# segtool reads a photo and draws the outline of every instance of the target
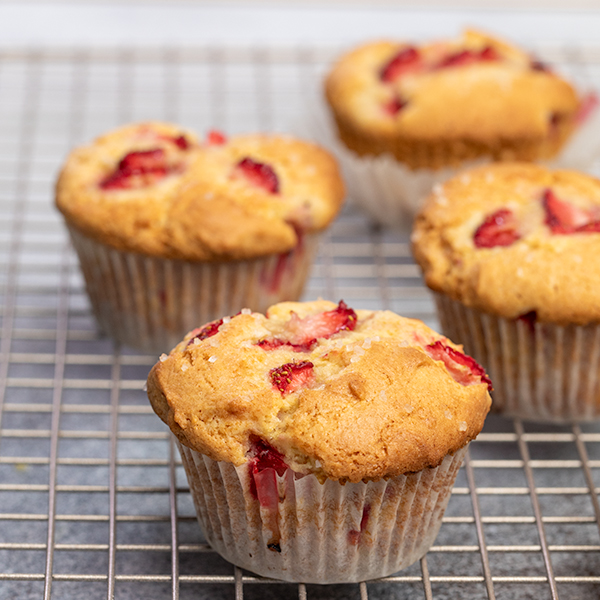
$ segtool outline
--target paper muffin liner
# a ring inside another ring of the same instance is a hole
[[[101,330],[115,340],[148,353],[166,352],[176,345],[187,332],[207,322],[235,314],[245,307],[261,313],[277,302],[300,299],[318,244],[318,234],[305,234],[301,244],[288,253],[247,260],[224,262],[192,262],[153,257],[114,249],[83,234],[73,227],[69,226],[72,243],[77,252],[94,314]]]
[[[254,477],[257,492],[253,492],[248,465],[237,467],[225,462],[217,462],[177,442],[181,455],[200,525],[209,544],[227,560],[243,568],[261,575],[289,581],[319,584],[357,582],[389,575],[412,564],[426,553],[437,535],[452,487],[466,451],[466,447],[444,459],[438,467],[375,482],[341,483],[331,480],[320,483],[314,475],[301,476],[289,469],[280,477],[274,469],[265,469]]]
[[[464,170],[492,162],[490,157],[461,162],[459,166],[436,169],[411,169],[397,160],[390,154],[361,156],[348,149],[339,137],[334,119],[322,102],[313,99],[309,113],[308,133],[314,141],[330,150],[338,159],[347,186],[349,198],[369,214],[372,219],[378,223],[409,232],[416,214],[435,185],[442,183]],[[576,130],[558,156],[550,161],[539,161],[551,168],[566,168],[590,172],[594,162],[600,158],[600,111],[597,107]],[[303,133],[307,135],[305,126]]]
[[[484,313],[467,307],[437,292],[435,298],[443,334],[464,345],[465,351],[485,368],[492,381],[492,410],[523,419],[561,423],[600,419],[600,324],[561,326],[522,318],[511,320]]]

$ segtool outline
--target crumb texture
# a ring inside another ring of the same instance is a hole
[[[206,326],[191,332],[173,351],[154,366],[148,378],[148,394],[154,409],[183,444],[214,459],[240,465],[249,462],[253,440],[261,439],[283,456],[286,464],[296,471],[342,481],[375,480],[437,466],[447,454],[458,451],[478,434],[491,404],[484,372],[469,368],[475,361],[454,364],[431,357],[438,341],[463,358],[462,349],[416,320],[406,319],[388,311],[354,311],[343,303],[318,301],[309,303],[282,303],[271,307],[266,316],[255,313],[234,316],[215,327]]]

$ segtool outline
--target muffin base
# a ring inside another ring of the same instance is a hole
[[[187,332],[207,322],[237,313],[244,307],[261,313],[274,303],[300,299],[318,244],[318,234],[305,235],[301,244],[288,253],[249,260],[225,262],[190,262],[149,256],[117,250],[88,237],[69,224],[69,231],[73,245],[77,253],[94,314],[101,330],[116,341],[149,353],[167,352],[178,343]]]
[[[294,582],[327,584],[356,582],[385,576],[411,565],[426,553],[437,535],[452,487],[466,451],[466,447],[446,457],[438,467],[385,480],[343,484],[329,479],[321,484],[314,475],[300,476],[289,469],[280,477],[272,468],[260,471],[257,495],[252,492],[248,465],[236,467],[229,463],[217,462],[178,443],[200,525],[210,545],[228,561],[261,575]]]
[[[467,307],[437,292],[435,298],[443,334],[464,345],[465,351],[484,366],[493,383],[492,410],[523,419],[559,423],[600,420],[600,324],[562,326],[550,323],[533,322],[523,318],[511,320],[484,313]]]

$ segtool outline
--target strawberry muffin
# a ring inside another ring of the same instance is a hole
[[[168,356],[163,355],[148,376],[148,395],[155,411],[176,436],[201,527],[210,544],[230,562],[263,575],[291,581],[321,583],[354,582],[384,576],[404,568],[425,554],[435,537],[468,443],[479,434],[490,405],[490,382],[482,368],[456,345],[419,322],[385,311],[353,310],[344,303],[318,301],[307,303],[281,303],[271,307],[265,316],[245,310],[192,331]]]
[[[426,283],[434,291],[443,332],[463,343],[468,352],[484,365],[494,381],[493,408],[516,417],[560,422],[596,419],[600,417],[600,309],[598,280],[600,276],[600,181],[575,171],[555,171],[525,163],[507,163],[472,169],[436,188],[417,217],[412,238],[415,258],[423,270]]]
[[[342,56],[329,72],[325,82],[325,94],[341,141],[346,150],[341,152],[353,196],[377,219],[386,225],[410,216],[435,182],[448,178],[456,166],[467,161],[535,160],[552,158],[558,153],[577,125],[584,103],[572,86],[549,68],[518,48],[485,34],[469,30],[458,39],[419,45],[390,41],[371,42]]]
[[[316,145],[283,136],[250,135],[228,138],[213,130],[203,144],[192,134],[173,125],[151,122],[123,127],[98,139],[92,145],[74,150],[68,158],[57,182],[56,204],[64,216],[79,259],[95,315],[102,329],[117,341],[153,353],[171,348],[194,324],[238,311],[245,306],[264,311],[272,302],[299,299],[316,250],[318,235],[338,213],[345,193],[335,159]]]

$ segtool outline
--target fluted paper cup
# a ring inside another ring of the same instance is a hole
[[[484,313],[467,307],[437,292],[435,296],[441,326],[443,334],[464,345],[465,351],[484,366],[493,383],[492,410],[509,416],[532,420],[563,423],[600,419],[600,324],[562,326],[523,318],[511,320]]]
[[[69,230],[72,242],[77,254],[94,314],[101,330],[116,341],[149,353],[167,352],[177,344],[187,332],[207,322],[237,313],[244,307],[261,313],[277,302],[300,299],[318,245],[318,234],[305,235],[301,244],[288,253],[247,260],[224,262],[192,262],[155,257],[117,250],[87,236],[70,226]]]
[[[270,467],[253,476],[246,464],[235,468],[231,463],[216,462],[178,442],[199,522],[207,540],[216,551],[232,563],[261,575],[293,582],[328,584],[361,581],[385,576],[411,565],[426,553],[437,535],[452,487],[466,451],[466,447],[444,459],[438,467],[380,481],[342,484],[331,479],[321,484],[314,475],[301,476],[288,468],[281,477]]]

